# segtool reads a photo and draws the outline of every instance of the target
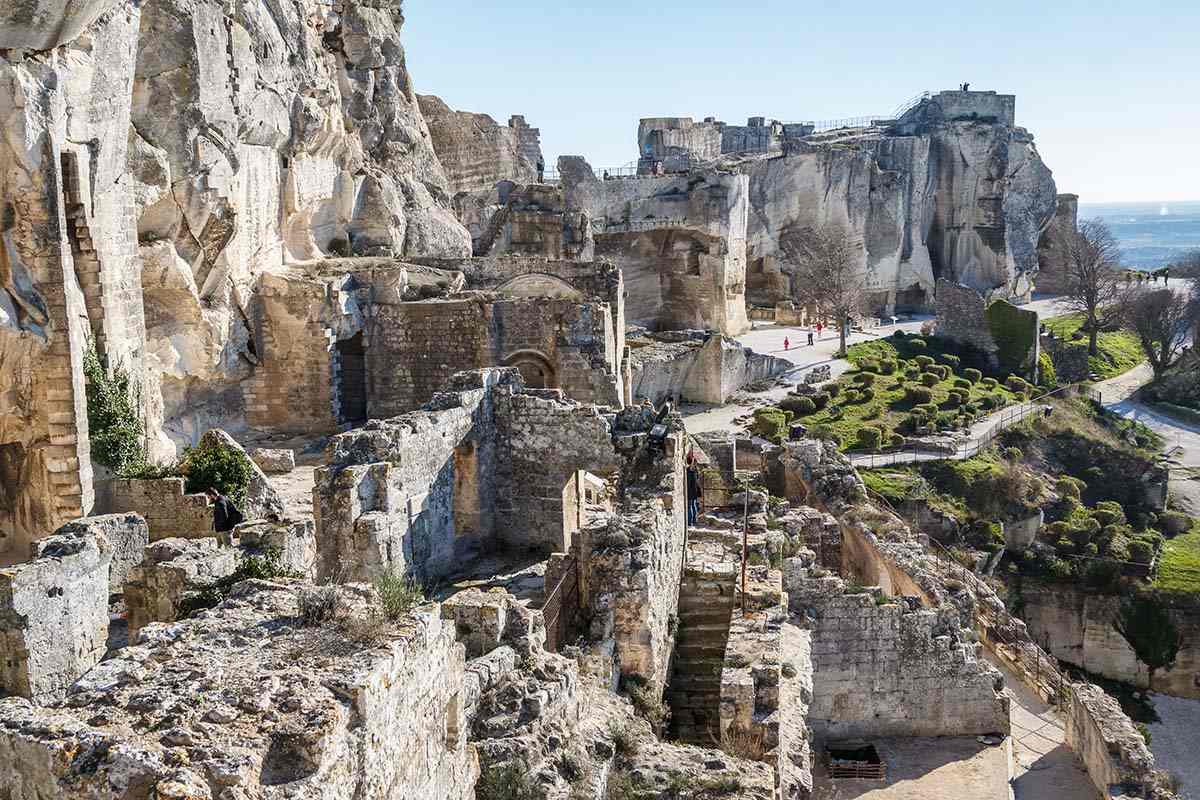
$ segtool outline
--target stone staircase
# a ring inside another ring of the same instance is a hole
[[[666,698],[672,712],[670,727],[672,737],[684,742],[711,747],[719,742],[719,720],[722,670],[735,598],[736,565],[725,560],[708,560],[707,553],[689,547],[689,557],[681,585],[673,671]]]
[[[492,218],[485,232],[475,244],[473,250],[473,255],[478,258],[489,254],[510,216],[518,192],[515,188],[510,193],[508,200],[505,204]]]

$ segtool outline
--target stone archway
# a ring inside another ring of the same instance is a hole
[[[557,388],[558,384],[556,371],[550,360],[540,352],[532,350],[522,350],[513,353],[504,359],[503,366],[517,367],[527,387],[534,389],[542,389]]]
[[[545,273],[528,273],[510,279],[497,287],[496,291],[510,299],[537,298],[567,299],[582,302],[585,298],[583,293],[559,277]]]

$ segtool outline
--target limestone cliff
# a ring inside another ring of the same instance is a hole
[[[537,177],[537,166],[542,160],[539,131],[529,126],[521,116],[512,116],[506,126],[501,126],[489,115],[453,110],[437,96],[421,95],[418,99],[423,117],[428,123],[434,149],[447,174],[450,194],[490,192],[498,182],[507,180],[517,184],[533,183]]]
[[[86,512],[92,504],[92,480],[82,362],[89,345],[110,365],[123,364],[141,389],[151,455],[166,457],[209,427],[245,418],[244,382],[253,372],[260,346],[258,278],[286,265],[336,254],[449,257],[469,256],[472,239],[451,210],[448,184],[411,84],[400,39],[400,4],[365,0],[154,0],[25,0],[0,7],[0,548],[22,550],[22,540]]]
[[[651,140],[655,124],[663,128],[661,139],[671,141],[693,161],[720,161],[750,175],[750,209],[747,233],[747,298],[754,304],[771,305],[783,299],[778,273],[791,271],[778,243],[792,231],[831,222],[844,226],[861,246],[862,263],[878,310],[928,308],[938,278],[969,286],[993,297],[1028,298],[1038,266],[1038,239],[1054,214],[1056,189],[1050,170],[1043,164],[1029,132],[1015,125],[1015,98],[1006,94],[957,91],[929,96],[897,119],[814,133],[812,125],[781,125],[779,147],[745,147],[740,137],[720,142],[719,157],[711,155],[716,145],[707,140],[699,144],[681,135],[674,120],[644,120],[639,130],[639,147]],[[714,128],[697,124],[683,130]]]

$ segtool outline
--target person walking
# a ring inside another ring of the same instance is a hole
[[[686,475],[687,487],[687,526],[694,525],[699,515],[701,502],[702,486],[698,465],[694,453],[689,452]]]
[[[785,352],[789,350],[790,348],[790,338],[785,336],[784,342],[784,346]]]
[[[807,343],[810,347],[814,346],[814,334],[812,330],[809,330],[807,334]]]
[[[213,504],[214,520],[214,531],[218,534],[227,534],[244,521],[244,516],[231,499],[220,494],[215,488],[211,487],[206,490],[206,495]],[[223,541],[229,537],[219,535],[218,539]]]
[[[822,322],[818,321],[816,325],[816,329],[817,339],[819,341],[821,337],[823,331],[823,327],[824,327]]]

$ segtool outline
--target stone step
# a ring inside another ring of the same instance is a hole
[[[706,638],[710,637],[714,639],[718,638],[727,639],[730,625],[728,618],[720,621],[690,623],[681,620],[677,638],[689,639]]]

